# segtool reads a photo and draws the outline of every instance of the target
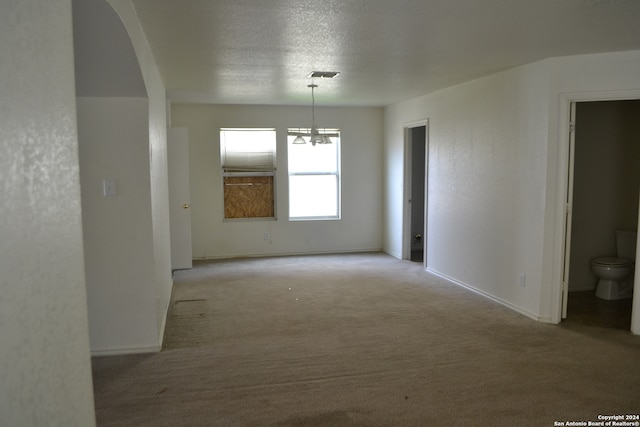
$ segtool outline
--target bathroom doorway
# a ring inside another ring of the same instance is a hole
[[[403,234],[403,259],[422,263],[426,268],[427,228],[427,217],[426,213],[427,201],[427,174],[428,154],[427,121],[405,126],[405,196]]]
[[[590,259],[605,256],[616,256],[616,245],[615,230],[637,230],[640,180],[640,140],[636,137],[640,132],[640,100],[614,100],[610,101],[588,101],[572,103],[573,139],[569,169],[569,200],[568,207],[565,276],[568,280],[566,315],[567,321],[614,329],[630,330],[633,307],[633,300],[605,300],[594,297],[598,278],[591,272]]]

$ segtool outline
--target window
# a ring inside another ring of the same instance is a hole
[[[261,218],[275,218],[275,191],[276,149],[276,134],[275,129],[238,129],[222,128],[220,132],[220,147],[224,192],[224,219]]]
[[[319,133],[327,135],[331,139],[331,144],[320,144],[312,145],[307,137],[307,144],[293,144],[296,137],[301,134],[309,134],[309,129],[295,129],[288,129],[288,166],[289,188],[289,220],[305,220],[340,219],[340,132],[336,129],[322,129]]]

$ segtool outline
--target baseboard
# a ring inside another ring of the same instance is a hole
[[[546,316],[541,316],[519,306],[504,300],[489,293],[478,289],[472,286],[447,276],[431,269],[427,267],[426,271],[451,283],[465,288],[473,292],[498,303],[516,312],[536,321],[546,323],[553,323],[550,317]]]
[[[162,348],[164,341],[164,336],[167,320],[167,318],[169,314],[169,310],[171,302],[171,296],[173,292],[173,277],[172,279],[172,288],[170,293],[169,294],[169,299],[166,303],[166,305],[164,309],[162,318],[162,322],[160,326],[159,335],[158,339],[160,344],[160,349]]]
[[[156,353],[161,351],[163,345],[159,345],[150,346],[142,347],[131,347],[117,348],[99,349],[91,350],[90,355],[93,357],[126,355],[135,354]]]
[[[332,255],[339,254],[362,253],[366,253],[385,252],[380,248],[366,248],[364,249],[355,249],[335,250],[325,251],[291,252],[266,253],[244,254],[231,254],[214,256],[200,257],[194,257],[193,261],[221,260],[227,259],[248,258],[258,258],[277,257],[294,256],[317,255]]]

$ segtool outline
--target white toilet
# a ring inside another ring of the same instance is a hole
[[[617,257],[604,257],[592,259],[591,266],[592,271],[599,279],[596,291],[596,296],[602,299],[613,300],[628,298],[632,297],[634,281],[634,271],[636,251],[636,241],[637,233],[634,231],[622,230],[617,230],[616,235]]]

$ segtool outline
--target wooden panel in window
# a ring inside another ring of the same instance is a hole
[[[274,205],[274,176],[249,176],[237,177],[229,176],[224,178],[224,204],[225,218],[267,218],[275,216]]]

